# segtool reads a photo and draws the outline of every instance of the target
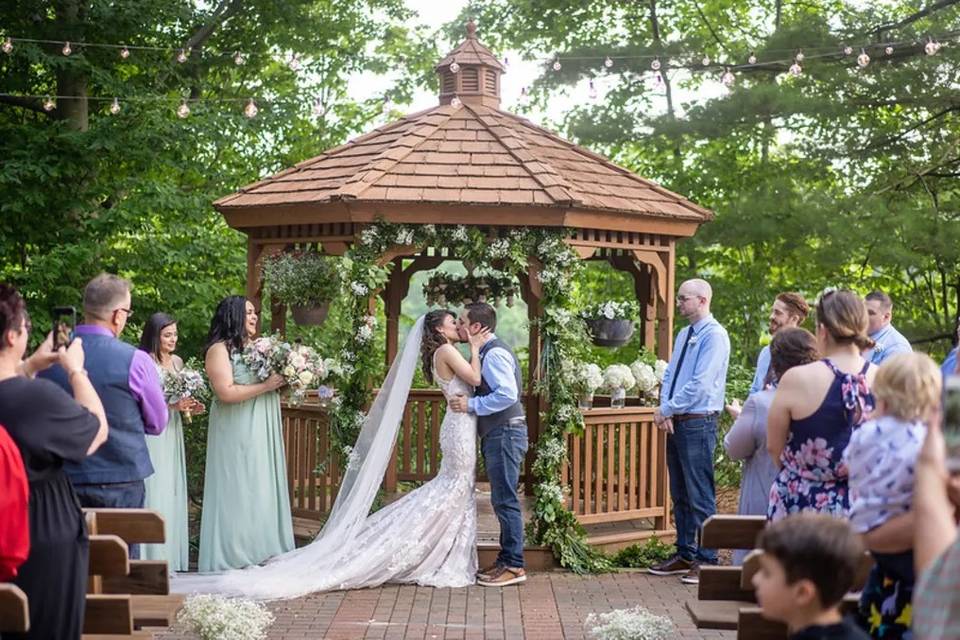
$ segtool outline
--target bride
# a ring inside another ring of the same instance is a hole
[[[172,584],[173,591],[215,593],[263,599],[293,598],[313,592],[371,587],[388,582],[440,587],[460,587],[475,584],[477,567],[474,484],[476,457],[476,419],[474,414],[447,412],[440,427],[441,463],[437,477],[372,515],[368,514],[390,458],[418,358],[427,381],[437,383],[447,399],[457,395],[472,395],[473,387],[480,384],[480,349],[488,332],[469,337],[471,360],[467,362],[453,344],[460,341],[453,312],[438,309],[418,318],[365,419],[329,519],[315,540],[306,546],[270,559],[265,565],[214,574],[178,574]]]

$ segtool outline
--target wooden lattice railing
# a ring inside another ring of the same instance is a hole
[[[653,426],[653,409],[630,406],[624,409],[596,408],[585,412],[585,431],[583,436],[568,436],[568,463],[563,470],[562,480],[569,490],[568,505],[583,524],[656,517],[658,530],[669,520],[667,480],[665,464],[665,437]],[[292,512],[297,517],[320,519],[331,507],[340,483],[340,470],[330,445],[329,426],[326,411],[317,406],[305,404],[295,408],[283,407],[283,424]],[[442,394],[436,390],[411,390],[393,454],[384,479],[384,489],[396,492],[399,482],[424,482],[435,476],[440,464],[439,430],[445,408]]]

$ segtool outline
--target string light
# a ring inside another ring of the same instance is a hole
[[[888,56],[892,55],[894,51],[894,47],[889,45],[885,47],[884,51],[887,56]]]
[[[245,56],[239,51],[234,54],[233,60],[236,66],[242,66],[245,62]]]
[[[121,106],[120,106],[118,98],[115,97],[109,108],[109,112],[113,115],[117,115],[121,110]]]
[[[179,118],[183,119],[187,118],[190,114],[190,109],[188,105],[186,100],[184,99],[176,110],[176,114]]]
[[[64,56],[70,56],[72,52],[72,48],[70,42],[66,41],[61,51]]]
[[[608,55],[604,60],[604,66],[609,69],[613,66],[613,61]]]
[[[184,49],[180,49],[176,57],[176,61],[181,64],[185,63],[188,58],[188,52]]]
[[[732,87],[735,83],[736,79],[729,67],[727,67],[721,78],[721,82],[728,88]]]
[[[659,71],[661,69],[662,65],[662,64],[659,57],[656,57],[651,63],[651,69],[655,71]]]
[[[870,56],[866,53],[865,49],[861,49],[861,52],[857,59],[857,63],[859,67],[863,68],[867,67],[870,62]]]
[[[654,84],[655,88],[660,88],[664,83],[662,74],[658,70],[654,75]]]
[[[795,56],[795,62],[800,63],[804,61],[805,57],[802,51],[803,50],[798,50],[797,54]]]
[[[52,98],[48,97],[43,101],[42,107],[45,111],[50,112],[56,107],[56,103]]]
[[[323,113],[323,105],[321,99],[317,98],[314,103],[312,110],[312,114],[317,117],[321,116]]]
[[[459,72],[460,68],[460,65],[455,61],[451,63],[449,68],[451,72],[455,74]]]
[[[461,107],[462,106],[462,102],[457,96],[453,97],[450,103],[452,107],[457,108]]]
[[[846,56],[852,55],[853,51],[853,47],[849,46],[851,45],[845,45],[843,49],[843,54]]]
[[[120,58],[125,60],[129,58],[130,54],[130,50],[125,46],[119,51]]]
[[[710,66],[711,60],[708,56],[704,56],[701,62],[704,67]]]
[[[940,44],[931,38],[930,38],[924,47],[925,54],[931,56],[937,54],[940,48]]]
[[[510,65],[508,56],[504,56],[503,60],[503,64],[505,67],[509,67]]]
[[[562,65],[559,60],[559,58],[555,58],[551,68],[555,71],[560,71],[562,67]]]
[[[589,82],[589,86],[588,97],[592,100],[596,100],[598,96],[598,92],[593,81],[592,78]]]
[[[5,54],[10,54],[13,49],[13,43],[11,37],[6,37],[3,43],[0,47]]]
[[[521,97],[526,97],[528,94],[528,90],[526,86],[523,86],[521,89]]]
[[[254,100],[251,98],[248,102],[244,108],[243,112],[246,117],[251,119],[257,116],[259,110]]]
[[[297,72],[301,67],[301,65],[298,54],[295,53],[290,56],[288,63],[288,66],[292,71]]]
[[[751,52],[750,56],[748,58],[748,63],[752,65],[757,63],[757,58],[755,54],[756,53]]]

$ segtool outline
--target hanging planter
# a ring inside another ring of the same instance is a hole
[[[628,343],[633,335],[635,328],[634,318],[638,315],[637,303],[609,301],[587,307],[580,312],[580,316],[585,321],[595,345],[606,347],[619,347]]]
[[[272,255],[265,259],[263,266],[263,274],[265,285],[274,301],[290,307],[295,322],[300,325],[320,325],[326,320],[329,310],[330,301],[337,295],[341,286],[340,273],[332,257],[309,251],[295,251]]]
[[[466,304],[474,302],[486,302],[496,306],[505,299],[507,306],[512,306],[515,296],[519,294],[519,287],[515,277],[507,273],[494,270],[487,270],[480,274],[461,276],[441,271],[434,273],[423,286],[424,295],[428,304],[440,306]]]

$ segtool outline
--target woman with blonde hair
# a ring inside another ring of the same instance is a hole
[[[854,428],[860,424],[873,409],[873,396],[869,390],[877,368],[861,357],[861,351],[874,345],[867,335],[868,317],[864,300],[850,290],[828,290],[822,294],[816,305],[816,335],[822,360],[792,368],[782,376],[768,414],[767,427],[767,449],[780,471],[771,489],[768,516],[769,520],[779,520],[792,513],[811,510],[846,518],[849,510],[847,469],[841,458]]]

